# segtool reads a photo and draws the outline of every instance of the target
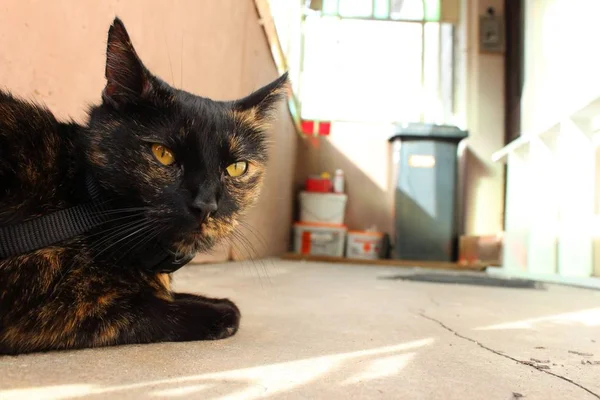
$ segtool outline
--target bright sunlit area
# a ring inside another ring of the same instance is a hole
[[[135,399],[253,400],[258,399],[600,399],[600,57],[598,51],[600,0],[105,0],[101,2],[4,0],[0,22],[0,400]]]

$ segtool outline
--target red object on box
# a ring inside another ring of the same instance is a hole
[[[305,190],[309,192],[332,192],[332,183],[330,179],[326,179],[319,177],[308,177],[305,183]]]
[[[329,122],[320,122],[318,126],[318,134],[321,135],[329,135],[330,133],[331,127],[331,123]]]
[[[302,121],[301,124],[301,128],[303,133],[313,133],[314,131],[314,121]]]
[[[304,134],[311,135],[315,135],[326,136],[330,134],[331,128],[331,122],[312,121],[304,120],[300,123],[301,129]]]
[[[311,244],[311,233],[310,231],[306,231],[302,233],[302,239],[301,244],[302,242],[301,249],[301,253],[304,254],[310,254]]]

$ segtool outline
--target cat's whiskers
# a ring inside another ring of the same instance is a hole
[[[263,276],[263,275],[258,267],[254,258],[250,254],[248,259],[242,260],[240,261],[244,267],[248,267],[253,274],[258,280],[262,290],[265,286]],[[246,253],[248,253],[247,247],[240,241],[238,237],[233,236],[227,239],[231,245],[238,253],[242,253],[242,249]],[[269,283],[272,284],[272,283],[269,278]],[[232,240],[236,238],[236,241]]]
[[[125,237],[121,238],[110,244],[95,255],[95,258],[99,257],[99,256],[123,241],[132,236],[148,228],[153,222],[154,221],[146,221],[148,220],[144,221],[139,225],[134,228],[132,228],[133,232],[129,233]]]
[[[263,235],[258,232],[256,232],[252,226],[248,223],[246,221],[240,220],[238,223],[242,228],[252,234],[262,246],[263,250],[267,252],[267,247],[266,240]]]
[[[242,220],[238,222],[243,229],[248,233],[252,234],[262,247],[263,253],[268,253],[268,250],[266,238],[259,232],[256,231],[254,227]],[[264,269],[266,274],[268,275],[267,264],[263,262]],[[269,267],[276,268],[275,263],[269,261]],[[256,256],[262,259],[257,251]]]
[[[59,269],[60,275],[61,273],[61,278],[55,283],[54,288],[50,296],[51,298],[59,290],[61,289],[61,284],[64,280],[69,274],[79,261],[89,261],[87,260],[80,260],[78,256],[74,256],[71,260],[68,267]],[[95,256],[92,254],[96,251],[98,246],[91,246],[87,249],[90,253],[91,258],[90,262],[93,263],[99,254]],[[114,237],[118,235],[113,234],[111,237]],[[105,240],[101,240],[101,242],[105,243]],[[119,228],[123,228],[121,225]]]
[[[129,234],[133,230],[137,229],[148,221],[144,219],[145,220],[138,220],[130,222],[123,224],[106,236],[102,237],[96,242],[92,242],[89,248],[93,252],[103,249],[101,248],[108,243],[113,242],[118,239],[123,235]]]
[[[166,227],[164,226],[153,231],[152,234],[148,235],[148,239],[137,245],[141,247],[144,246],[152,240],[159,236],[166,231]]]
[[[108,215],[121,213],[132,212],[147,211],[152,209],[152,207],[146,207],[133,207],[121,208],[104,210],[98,211],[91,213],[91,215]]]
[[[129,226],[137,221],[128,221],[111,227],[107,229],[103,229],[93,234],[87,236],[87,238],[91,238],[98,235],[103,235],[97,243],[102,243],[107,237],[107,233],[111,237],[111,234],[115,234],[115,231],[124,230]],[[62,282],[69,273],[76,265],[79,262],[88,260],[81,260],[77,255],[71,258],[69,265],[65,268],[59,268],[59,272],[61,277],[55,285],[55,289],[53,290],[52,295],[59,289]],[[94,249],[93,245],[87,249],[92,253]],[[110,222],[114,222],[123,218],[115,218],[117,219],[110,220]]]
[[[238,242],[234,242],[230,240],[230,244],[240,250],[240,245],[248,257],[259,279],[262,288],[264,288],[263,283],[263,275],[267,278],[270,284],[272,284],[271,278],[267,271],[263,261],[260,258],[258,253],[250,241],[245,237],[238,231],[233,231],[231,234],[230,239],[234,239]],[[262,275],[260,270],[257,265],[257,261],[261,265],[262,271]]]
[[[135,232],[131,235],[127,235],[131,237],[125,237],[118,246],[114,249],[114,253],[118,253],[119,252],[123,249],[128,248],[129,250],[128,252],[134,249],[134,246],[131,246],[131,244],[136,242],[141,239],[145,239],[145,238],[150,235],[139,235],[136,233],[141,233],[141,231],[139,232]],[[144,232],[147,228],[149,230],[153,227],[148,224],[148,226],[143,227]]]
[[[98,242],[92,242],[92,245],[87,249],[92,257],[92,263],[94,259],[93,252],[100,246],[107,242],[106,241],[116,237],[124,232],[129,232],[129,229],[134,228],[136,223],[140,223],[140,221],[129,222],[120,224],[115,227],[98,232],[110,235],[101,237]],[[61,277],[56,283],[50,296],[53,296],[56,291],[60,289],[60,285],[65,278],[76,265],[79,262],[86,262],[89,260],[81,259],[78,254],[72,258],[70,264],[65,268],[60,268],[59,271]]]
[[[86,238],[91,239],[89,238],[95,237],[100,235],[104,235],[121,227],[127,222],[125,221],[122,223],[118,224],[115,226],[111,226],[105,229],[100,230],[95,232],[91,234],[86,235]],[[113,223],[118,221],[127,220],[131,220],[135,218],[140,218],[140,215],[128,215],[130,216],[119,217],[121,218],[116,218],[106,221],[106,224]],[[133,222],[135,221],[130,221]]]
[[[140,216],[135,216],[136,218],[135,220],[131,220],[125,221],[116,225],[96,232],[92,234],[85,236],[89,239],[94,237],[101,236],[97,241],[92,241],[92,245],[100,244],[106,239],[110,240],[110,235],[117,233],[121,230],[125,229],[129,227],[137,224],[141,222]]]
[[[152,230],[150,234],[146,235],[139,235],[133,236],[133,242],[129,247],[132,251],[138,248],[141,248],[154,239],[166,230],[165,226],[160,228]],[[123,260],[127,253],[123,251],[123,254],[117,259],[115,263],[118,264]],[[125,243],[121,244],[116,251],[120,251],[124,247],[132,242],[132,240],[130,240]],[[150,230],[155,227],[153,226],[146,228]]]

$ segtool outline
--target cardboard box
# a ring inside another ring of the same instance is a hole
[[[502,248],[503,244],[502,235],[485,235],[483,236],[461,236],[459,240],[459,251],[458,264],[461,265],[486,264],[490,266],[501,266],[502,262]]]

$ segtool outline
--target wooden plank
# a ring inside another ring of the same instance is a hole
[[[285,52],[283,50],[272,14],[270,8],[268,0],[254,0],[254,4],[259,18],[259,23],[262,27],[273,59],[279,74],[289,71]],[[288,94],[288,108],[296,129],[297,134],[304,138],[301,127],[301,120],[299,112],[300,106],[299,101],[290,84],[290,90]]]
[[[260,19],[259,22],[263,29],[267,38],[268,43],[271,50],[271,53],[279,73],[281,74],[288,71],[287,62],[279,38],[269,5],[268,0],[253,0]]]
[[[389,259],[365,260],[340,257],[305,255],[294,253],[286,253],[280,257],[284,260],[290,260],[314,262],[323,262],[349,264],[396,267],[415,267],[433,269],[456,270],[483,271],[489,265],[481,264],[474,264],[466,265],[450,262],[426,261],[416,261]]]

